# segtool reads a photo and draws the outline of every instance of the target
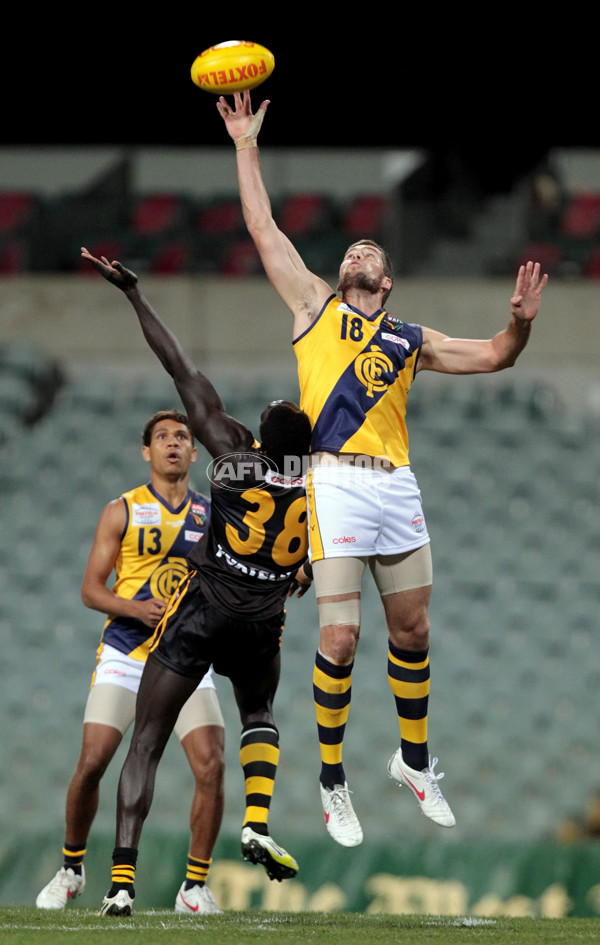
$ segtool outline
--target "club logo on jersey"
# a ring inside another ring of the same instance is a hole
[[[168,600],[174,592],[181,579],[187,572],[187,568],[185,559],[174,558],[167,561],[153,572],[150,583],[151,596]]]
[[[389,379],[384,376],[394,371],[392,362],[381,350],[378,346],[374,345],[370,350],[356,358],[354,364],[355,373],[358,379],[367,389],[367,397],[375,397],[374,391],[380,392],[386,390],[389,386]]]
[[[132,502],[132,524],[135,526],[141,526],[156,525],[161,523],[161,512],[159,503],[147,503],[141,504]]]

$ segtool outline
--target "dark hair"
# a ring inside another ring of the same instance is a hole
[[[186,426],[188,429],[193,442],[194,438],[187,415],[174,408],[169,410],[162,410],[157,412],[148,420],[143,429],[142,434],[142,444],[145,446],[150,446],[153,430],[157,423],[166,420],[171,420]]]
[[[392,264],[387,251],[379,244],[373,240],[369,239],[361,239],[356,241],[346,248],[346,252],[360,245],[365,245],[373,247],[380,253],[382,261],[384,275],[394,281],[394,276]],[[392,290],[392,287],[383,294],[382,301],[382,305],[385,304]]]
[[[276,465],[280,471],[284,472],[287,457],[297,457],[301,460],[309,454],[311,437],[311,427],[309,418],[296,404],[286,401],[276,401],[269,404],[261,414],[259,430],[261,449]]]

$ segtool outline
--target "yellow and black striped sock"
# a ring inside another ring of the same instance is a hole
[[[427,767],[429,763],[427,740],[428,704],[430,681],[430,669],[428,655],[428,650],[417,652],[398,648],[389,641],[388,664],[388,678],[395,700],[400,728],[402,757],[408,766],[420,771]]]
[[[113,866],[111,872],[112,885],[107,895],[110,897],[114,896],[120,889],[127,889],[131,897],[135,897],[133,886],[135,879],[135,874],[138,852],[136,848],[115,848],[113,852]]]
[[[325,787],[332,788],[337,784],[344,784],[346,780],[342,760],[342,751],[345,728],[348,717],[351,698],[351,675],[353,664],[338,667],[317,651],[313,677],[313,691],[322,764],[320,778],[321,782]]]
[[[195,858],[188,854],[186,876],[184,887],[187,890],[196,885],[200,886],[204,886],[206,881],[210,866],[212,862],[212,858],[206,860]]]
[[[267,723],[252,723],[243,728],[240,745],[240,758],[245,780],[246,808],[243,826],[248,826],[261,835],[268,835],[268,817],[279,758],[279,734],[275,727]]]
[[[73,845],[65,843],[63,850],[63,854],[64,860],[63,865],[65,870],[71,868],[76,875],[82,875],[83,860],[86,852],[85,844],[79,844]]]

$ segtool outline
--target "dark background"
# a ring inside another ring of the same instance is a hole
[[[261,135],[261,145],[271,147],[426,147],[438,154],[441,167],[458,162],[487,189],[503,189],[514,177],[535,165],[550,147],[600,147],[596,81],[592,73],[595,55],[589,48],[595,32],[592,24],[539,21],[528,16],[500,21],[498,10],[457,15],[438,13],[429,6],[421,14],[397,8],[341,8],[337,13],[273,6],[271,16],[232,17],[207,12],[185,15],[176,4],[172,13],[165,5],[157,13],[96,10],[66,15],[34,14],[4,39],[10,51],[1,64],[4,97],[3,136],[5,144],[100,144],[222,146],[227,140],[212,94],[198,89],[190,79],[190,65],[197,54],[212,44],[234,38],[252,39],[273,51],[276,63],[274,75],[252,94],[256,105],[266,96],[272,101]],[[273,28],[270,19],[287,24]]]

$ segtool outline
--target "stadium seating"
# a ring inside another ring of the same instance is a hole
[[[357,239],[365,237],[377,240],[381,240],[383,236],[385,219],[389,204],[385,196],[376,194],[361,194],[354,198],[345,209],[342,218],[342,229],[352,238]]]
[[[585,239],[598,236],[600,232],[600,194],[590,191],[584,191],[573,195],[568,201],[563,211],[559,226],[562,233],[566,236],[578,239]]]
[[[335,211],[333,200],[320,193],[295,193],[289,195],[281,201],[275,215],[278,226],[293,240],[299,238],[330,231],[334,225]]]
[[[185,224],[189,210],[187,203],[181,196],[175,193],[153,193],[144,195],[135,201],[131,214],[130,227],[134,235],[144,238],[171,235],[180,227]]]
[[[15,234],[21,232],[39,205],[39,198],[35,193],[21,190],[7,190],[0,193],[0,234]]]
[[[189,242],[183,239],[175,239],[161,242],[149,252],[148,269],[150,273],[165,276],[187,272],[191,268],[193,256],[192,248]]]
[[[595,729],[594,703],[600,677],[600,660],[596,643],[600,582],[597,572],[600,448],[581,423],[558,409],[552,388],[465,379],[427,384],[420,380],[414,389],[411,453],[433,542],[434,586],[432,605],[430,746],[446,776],[442,786],[457,815],[457,830],[435,835],[444,843],[454,837],[551,838],[561,818],[582,807],[598,785],[597,766],[586,761]],[[0,571],[3,581],[0,706],[10,731],[4,747],[4,768],[12,773],[0,800],[0,825],[27,811],[29,830],[61,830],[66,784],[78,750],[82,712],[103,618],[80,604],[80,583],[97,518],[105,502],[146,476],[137,448],[141,427],[151,412],[173,399],[170,379],[112,383],[92,373],[62,389],[51,412],[35,425],[17,430],[2,450],[11,462],[3,477],[3,528],[0,534]],[[367,575],[362,602],[363,627],[353,679],[353,694],[344,757],[355,804],[368,837],[427,836],[436,830],[386,776],[386,761],[398,745],[399,731],[387,678],[387,641],[382,606]],[[301,601],[290,600],[283,642],[282,677],[276,707],[282,751],[272,818],[306,835],[322,830],[317,784],[319,761],[312,698],[312,666],[319,633],[315,599],[309,595]],[[186,830],[189,775],[182,751],[169,745],[168,762],[161,766],[153,812],[154,823],[168,829]],[[226,831],[238,830],[242,790],[237,741],[239,721],[228,679],[216,679],[228,728]],[[227,391],[228,411],[254,422],[269,393],[264,387],[232,383]],[[116,770],[107,777],[96,830],[113,831]],[[205,463],[197,463],[195,486],[206,491]],[[564,762],[578,774],[565,788]],[[183,795],[182,810],[168,800]]]
[[[240,238],[224,248],[218,264],[219,271],[221,275],[233,277],[243,277],[265,272],[264,271],[258,252],[253,241],[246,238]]]

